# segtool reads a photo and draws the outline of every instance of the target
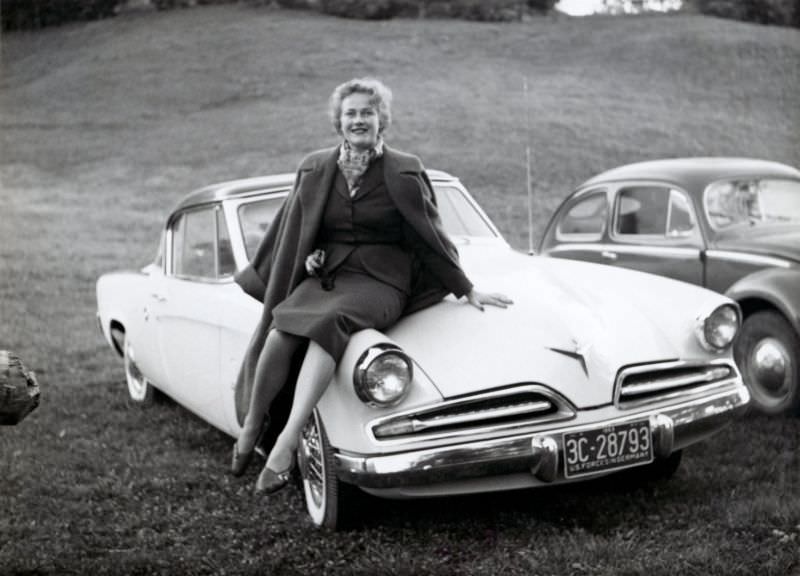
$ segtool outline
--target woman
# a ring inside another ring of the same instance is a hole
[[[255,487],[258,492],[273,493],[288,484],[302,428],[331,379],[351,334],[366,327],[384,331],[402,315],[432,304],[450,292],[482,310],[484,304],[506,307],[512,302],[501,294],[486,294],[476,291],[461,269],[455,247],[443,231],[429,181],[418,158],[384,147],[383,136],[390,123],[391,92],[379,80],[355,79],[336,87],[330,99],[331,120],[343,143],[335,148],[312,153],[300,164],[294,189],[268,230],[251,265],[236,277],[243,290],[264,302],[263,315],[246,355],[236,388],[252,391],[243,429],[233,449],[232,473],[242,475],[250,460],[270,406],[287,379],[293,354],[302,346],[308,345],[297,380],[289,419],[274,444]]]

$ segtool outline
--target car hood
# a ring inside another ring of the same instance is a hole
[[[386,333],[416,361],[445,398],[531,381],[552,387],[579,408],[611,403],[616,374],[622,366],[704,355],[692,333],[698,310],[724,302],[725,298],[704,289],[652,275],[582,262],[523,255],[506,248],[468,246],[460,248],[462,264],[479,291],[507,293],[515,302],[507,309],[487,306],[483,312],[449,297],[440,304],[404,318]]]
[[[747,228],[730,231],[719,235],[715,242],[716,249],[752,253],[785,258],[800,263],[800,227],[782,227],[770,227],[765,229],[753,228]]]

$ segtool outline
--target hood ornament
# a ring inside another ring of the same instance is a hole
[[[546,348],[552,351],[567,356],[579,362],[582,369],[587,378],[589,377],[588,370],[585,357],[594,344],[588,343],[583,344],[578,342],[575,338],[572,339],[573,345],[573,349],[567,349],[552,347],[548,347]]]

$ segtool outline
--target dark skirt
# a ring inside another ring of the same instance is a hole
[[[301,282],[287,299],[273,309],[273,327],[287,333],[307,338],[317,343],[330,354],[338,364],[352,333],[368,328],[383,330],[394,324],[401,315],[408,297],[403,291],[375,279],[369,275],[342,269],[336,274],[334,288],[329,291],[323,290],[318,279],[310,277]]]

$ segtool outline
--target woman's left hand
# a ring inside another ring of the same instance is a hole
[[[466,296],[468,303],[482,311],[484,311],[484,304],[505,308],[514,303],[510,298],[503,294],[497,293],[483,293],[473,289]]]

